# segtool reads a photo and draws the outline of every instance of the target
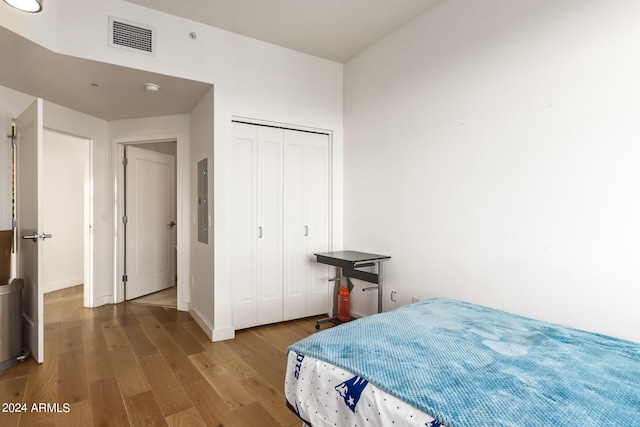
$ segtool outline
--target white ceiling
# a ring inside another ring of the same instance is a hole
[[[55,53],[0,26],[0,50],[4,59],[0,60],[0,85],[109,121],[114,120],[190,113],[207,91],[211,88],[211,84],[173,77]],[[146,93],[144,86],[148,81],[160,85],[161,89],[158,93]]]
[[[140,5],[317,56],[340,62],[345,62],[379,39],[418,16],[440,0],[150,0],[126,0]],[[177,78],[54,53],[0,26],[0,51],[4,59],[0,61],[0,85],[109,121],[123,119],[189,113],[210,88],[210,84]],[[147,81],[161,85],[160,92],[153,94],[145,93],[143,86]],[[92,83],[98,83],[98,87],[93,88]]]
[[[440,0],[179,0],[127,0],[127,1],[163,12],[310,54],[343,63],[352,58],[364,49],[427,10]]]

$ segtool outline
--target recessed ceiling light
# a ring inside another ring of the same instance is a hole
[[[14,7],[23,11],[34,13],[42,11],[42,6],[43,0],[3,0],[8,4]]]
[[[160,86],[154,83],[147,83],[145,84],[144,85],[145,89],[147,92],[154,93],[158,92],[160,88]]]

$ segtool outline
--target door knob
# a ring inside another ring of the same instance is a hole
[[[173,221],[172,221],[168,224],[168,228],[172,228],[177,224]]]
[[[36,233],[34,233],[34,234],[22,236],[22,238],[28,240],[32,240],[33,242],[37,242],[38,239],[42,239],[43,240],[47,238],[52,238],[52,235],[50,234],[44,233],[40,235]]]

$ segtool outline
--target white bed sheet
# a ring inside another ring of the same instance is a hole
[[[285,382],[285,396],[290,405],[298,412],[298,416],[314,427],[339,426],[368,427],[381,426],[410,426],[435,427],[444,426],[432,417],[343,369],[309,356],[299,355],[291,350],[287,356],[287,366]]]

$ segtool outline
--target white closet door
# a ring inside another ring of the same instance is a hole
[[[233,320],[235,329],[241,329],[257,324],[257,266],[258,236],[257,185],[258,145],[257,130],[255,126],[234,123],[235,177],[234,236],[235,245],[234,249],[233,284]]]
[[[257,324],[266,324],[282,321],[283,317],[282,307],[283,257],[283,199],[282,195],[283,185],[283,157],[282,153],[283,139],[283,129],[264,127],[258,127],[258,228],[259,226],[257,276],[257,297],[258,303]]]
[[[304,142],[289,131],[285,131],[284,155],[285,183],[284,195],[285,201],[284,222],[285,226],[284,235],[285,242],[284,247],[285,273],[284,278],[284,319],[288,320],[296,318],[306,317],[307,307],[307,272],[310,261],[307,252],[306,244],[308,225],[306,221],[306,196],[305,151]]]
[[[315,261],[314,253],[327,252],[329,247],[329,144],[327,135],[285,130],[284,135],[285,207],[284,217],[285,223],[285,254],[284,299],[284,320],[327,313],[329,300],[328,283],[328,268]]]
[[[282,149],[283,131],[279,129],[234,123],[235,170],[235,240],[233,306],[234,328],[240,329],[258,325],[282,321],[283,216],[282,211],[283,199],[282,194],[283,186]]]
[[[317,263],[314,254],[329,252],[329,146],[328,135],[309,134],[306,161],[307,183],[307,221],[308,225],[307,252],[309,261],[307,307],[307,316],[323,314],[327,314],[329,309],[329,269],[327,265]]]

